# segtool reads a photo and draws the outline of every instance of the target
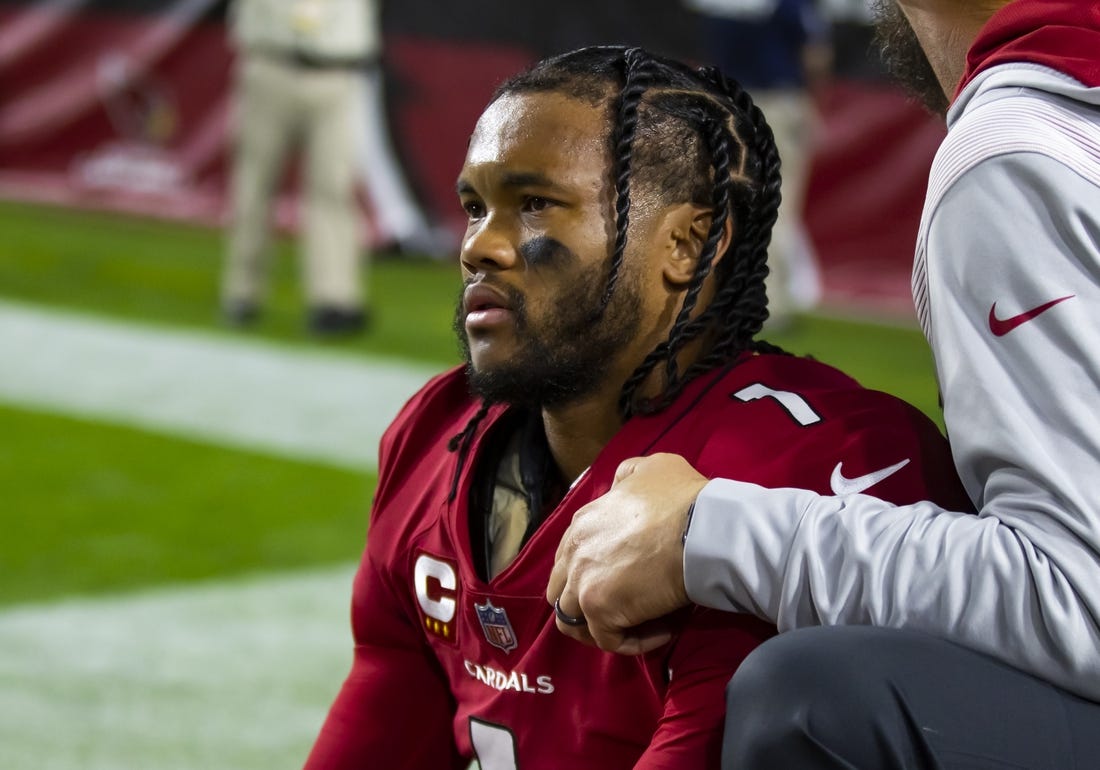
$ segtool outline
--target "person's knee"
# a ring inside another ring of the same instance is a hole
[[[748,697],[755,703],[761,698],[780,703],[792,698],[800,702],[814,702],[823,697],[833,704],[868,672],[862,633],[853,634],[849,627],[813,627],[781,634],[762,645],[750,654],[733,677],[727,689],[728,698],[736,704]]]
[[[812,757],[833,754],[861,756],[866,748],[859,745],[871,731],[854,725],[871,725],[875,720],[875,711],[882,708],[883,696],[889,697],[889,685],[868,662],[866,631],[847,628],[808,628],[782,634],[762,645],[746,658],[727,686],[727,708],[723,754],[723,767],[768,767],[791,766],[790,762],[809,762]]]

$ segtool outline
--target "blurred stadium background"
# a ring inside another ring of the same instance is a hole
[[[458,285],[453,261],[405,255],[376,260],[370,279],[378,323],[363,338],[320,343],[305,334],[292,243],[279,243],[272,304],[259,327],[246,334],[225,329],[218,320],[216,289],[222,245],[231,56],[224,31],[225,3],[214,0],[0,0],[0,526],[0,768],[298,768],[351,659],[347,614],[351,572],[363,544],[380,432],[416,385],[457,358],[450,325]],[[864,0],[835,0],[837,78],[819,98],[825,127],[811,178],[806,220],[824,272],[822,309],[770,340],[845,368],[867,385],[899,394],[939,419],[931,364],[909,308],[908,269],[928,164],[943,128],[888,86],[869,54]],[[591,43],[631,41],[674,56],[698,57],[691,26],[677,4],[656,0],[591,3],[563,0],[546,9],[493,0],[454,4],[407,0],[383,8],[388,118],[396,152],[430,222],[453,244],[462,218],[452,191],[470,129],[496,81],[544,54]],[[393,246],[363,200],[364,245],[380,252]],[[285,232],[295,229],[293,178],[278,213]]]

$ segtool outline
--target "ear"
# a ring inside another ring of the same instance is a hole
[[[686,286],[694,275],[712,224],[713,208],[683,202],[674,206],[667,212],[665,221],[668,243],[670,247],[664,266],[664,278],[675,286]],[[729,246],[733,236],[732,217],[727,217],[712,266],[716,265]]]

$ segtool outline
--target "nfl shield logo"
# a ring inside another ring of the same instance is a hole
[[[485,637],[490,644],[501,649],[506,653],[516,648],[518,644],[505,610],[492,605],[491,600],[487,600],[485,604],[474,604],[475,609],[482,627]]]

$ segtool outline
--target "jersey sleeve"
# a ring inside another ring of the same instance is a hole
[[[729,613],[695,607],[667,657],[670,679],[664,702],[664,710],[650,745],[635,765],[635,770],[695,770],[720,766],[722,729],[725,713],[725,686],[734,672],[751,650],[776,633],[774,627],[750,615]]]
[[[1073,168],[1048,155],[1018,152],[983,161],[953,184],[931,216],[926,240],[932,338],[948,427],[961,477],[979,509],[978,516],[939,501],[894,505],[866,494],[835,496],[800,490],[771,490],[725,481],[713,481],[699,497],[684,556],[689,596],[709,606],[758,612],[785,629],[814,624],[869,624],[922,630],[952,639],[1089,698],[1100,696],[1100,498],[1097,493],[1100,442],[1095,403],[1100,374],[1100,324],[1095,309],[1100,301],[1100,187],[1081,171],[1091,167],[1086,157]],[[1074,296],[1008,331],[990,319],[1015,317],[1052,300]],[[925,500],[938,500],[931,488]]]
[[[383,767],[389,770],[431,770],[466,767],[456,750],[450,726],[455,707],[445,678],[427,649],[417,627],[407,621],[408,614],[373,565],[369,551],[356,577],[353,594],[354,656],[351,670],[330,710],[305,766],[306,770],[360,770],[371,767]]]
[[[380,509],[395,489],[404,485],[424,459],[424,454],[437,451],[446,445],[450,437],[448,430],[458,431],[462,425],[455,426],[455,415],[471,414],[476,405],[471,401],[461,368],[454,368],[431,379],[407,401],[383,434],[379,449],[379,471],[371,522],[374,527]]]
[[[367,546],[354,582],[352,602],[352,627],[355,645],[351,669],[331,708],[306,764],[306,770],[356,770],[379,766],[392,770],[429,770],[467,767],[459,757],[453,740],[452,723],[455,706],[446,678],[425,642],[408,589],[400,590],[402,526],[407,523],[399,506],[388,505],[395,488],[414,471],[424,447],[445,445],[442,420],[418,419],[419,414],[433,415],[448,408],[437,404],[452,397],[454,374],[435,378],[411,399],[384,434],[381,444],[379,480],[372,512]]]

